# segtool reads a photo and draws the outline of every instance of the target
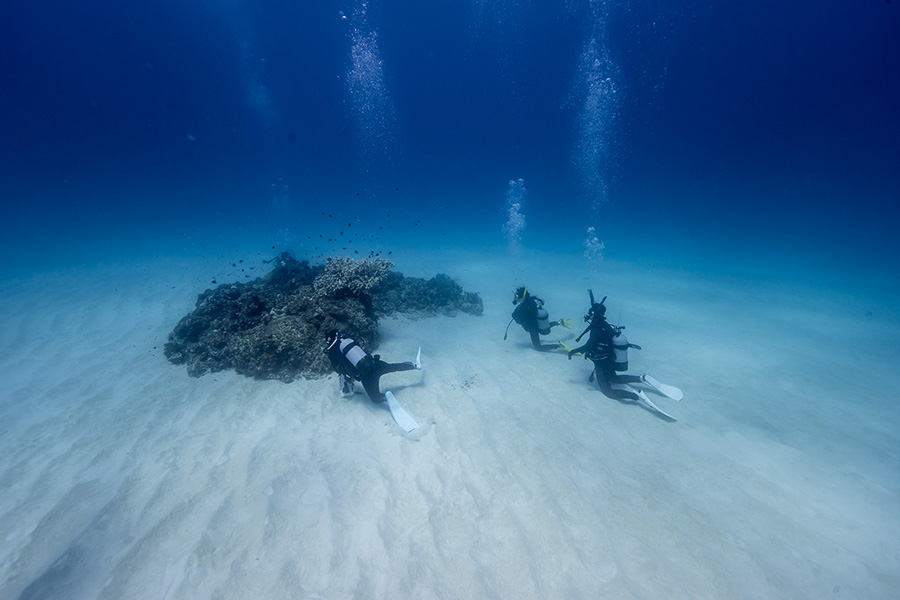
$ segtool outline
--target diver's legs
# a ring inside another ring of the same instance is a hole
[[[637,381],[641,381],[639,377],[631,376],[620,376],[616,375],[613,367],[599,361],[594,362],[598,384],[602,392],[608,397],[613,399],[630,401],[635,402],[639,400],[639,396],[636,393],[625,390],[615,389],[611,387],[611,383],[626,383],[626,381],[616,381],[616,378],[633,378]]]
[[[385,397],[380,391],[378,377],[373,373],[372,373],[362,379],[363,386],[372,402],[376,403],[385,402]]]
[[[539,332],[535,331],[534,332],[530,332],[531,340],[534,348],[540,351],[545,352],[558,349],[560,345],[556,344],[550,345],[546,345],[541,343],[540,336]]]
[[[364,388],[372,401],[378,403],[385,401],[385,397],[380,391],[380,377],[384,374],[401,371],[416,370],[415,364],[411,362],[397,363],[387,363],[377,358],[371,364],[366,366],[360,373],[360,378]]]
[[[610,382],[620,384],[641,383],[644,381],[640,376],[615,374],[610,377]]]
[[[380,375],[378,369],[379,360],[367,356],[361,360],[357,365],[357,369],[359,373],[359,379],[372,402],[377,403],[383,402],[385,399],[379,388],[379,381]]]
[[[412,370],[416,370],[416,366],[414,362],[392,363],[388,363],[380,360],[380,359],[375,362],[375,372],[380,376],[388,373]]]

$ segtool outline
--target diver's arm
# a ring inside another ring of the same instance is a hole
[[[574,354],[580,353],[584,353],[588,350],[594,347],[602,335],[603,333],[601,327],[592,327],[590,336],[587,342],[581,346],[573,349],[568,352],[568,358],[571,359]]]

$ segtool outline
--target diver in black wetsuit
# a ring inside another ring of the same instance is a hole
[[[512,319],[522,326],[530,335],[534,348],[540,351],[549,351],[558,349],[563,347],[561,342],[550,344],[541,344],[540,335],[547,335],[551,332],[551,328],[558,325],[562,325],[571,329],[573,325],[570,319],[561,319],[550,323],[547,310],[543,306],[543,301],[529,293],[526,287],[519,287],[514,294],[513,304],[518,305],[512,314]]]
[[[379,380],[382,375],[393,372],[412,370],[422,370],[421,362],[388,363],[381,360],[379,355],[370,355],[352,338],[342,336],[337,330],[331,330],[326,336],[326,352],[333,368],[339,375],[342,395],[346,397],[354,395],[355,389],[354,380],[360,381],[373,403],[379,403],[385,401],[385,396],[380,391]]]
[[[624,365],[617,364],[615,353],[617,348],[614,341],[620,329],[609,324],[605,318],[606,308],[604,304],[606,297],[599,303],[594,302],[593,292],[589,290],[591,303],[591,307],[585,317],[585,321],[590,323],[588,327],[576,340],[580,339],[585,333],[590,332],[589,340],[582,346],[569,350],[568,357],[571,361],[572,356],[579,353],[584,354],[585,359],[591,360],[594,364],[595,370],[591,378],[596,374],[597,380],[601,390],[607,397],[619,400],[624,400],[636,402],[642,398],[636,393],[612,388],[611,384],[643,383],[643,376],[621,375],[617,374],[616,370],[627,370],[627,360]],[[641,348],[635,345],[626,343],[622,349],[629,347]]]

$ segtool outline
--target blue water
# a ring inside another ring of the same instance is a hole
[[[5,266],[19,271],[96,260],[243,236],[315,257],[346,251],[334,244],[313,244],[317,234],[336,239],[349,221],[369,231],[358,247],[364,254],[406,242],[493,248],[503,245],[508,181],[524,179],[520,244],[582,254],[587,227],[593,227],[608,256],[689,262],[700,257],[771,257],[771,266],[810,260],[896,282],[900,204],[900,4],[878,0],[789,3],[532,1],[344,2],[86,2],[8,2],[0,10],[0,233]]]

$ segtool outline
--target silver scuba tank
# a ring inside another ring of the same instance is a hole
[[[539,306],[536,313],[537,317],[537,321],[538,329],[541,334],[546,335],[550,333],[551,331],[549,320],[548,312],[543,306]]]
[[[613,361],[615,371],[623,372],[628,370],[628,355],[627,353],[629,345],[626,336],[619,330],[616,335],[612,340],[613,350]]]

